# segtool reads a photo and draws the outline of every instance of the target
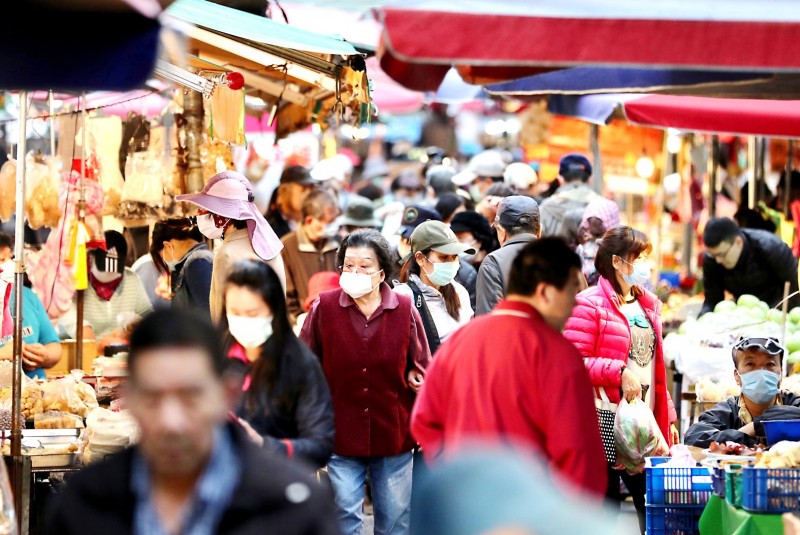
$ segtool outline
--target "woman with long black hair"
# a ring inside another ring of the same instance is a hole
[[[318,468],[325,466],[332,452],[334,439],[334,419],[330,391],[318,359],[305,343],[296,337],[289,323],[281,281],[270,266],[258,260],[244,260],[236,263],[226,280],[221,325],[229,334],[230,372],[242,379],[242,396],[235,411],[240,423],[256,443],[291,458],[296,457]]]
[[[421,317],[425,328],[431,354],[456,330],[468,322],[474,315],[467,290],[455,278],[460,267],[459,255],[465,253],[474,254],[475,249],[466,244],[462,244],[448,226],[440,221],[431,220],[419,224],[410,236],[411,252],[404,261],[400,274],[399,283],[394,285],[394,290],[411,298]]]

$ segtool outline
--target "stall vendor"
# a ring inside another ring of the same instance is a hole
[[[62,352],[62,348],[57,334],[39,298],[28,286],[23,286],[23,318],[22,333],[23,337],[22,358],[22,365],[25,372],[31,378],[45,378],[45,369],[50,368],[59,362]],[[13,334],[0,338],[0,360],[9,360],[13,358]],[[12,259],[0,264],[0,278],[9,284],[13,284],[14,278],[14,267]],[[13,315],[15,308],[15,293],[12,290],[10,307]]]
[[[690,426],[683,437],[686,445],[708,448],[712,441],[721,443],[731,441],[751,447],[764,442],[765,435],[763,421],[774,420],[800,420],[800,397],[788,391],[780,391],[782,363],[786,351],[773,337],[743,337],[733,346],[732,355],[735,367],[734,376],[741,389],[741,395],[729,397],[702,414],[697,422]]]
[[[117,231],[109,230],[104,233],[105,249],[99,247],[91,248],[87,252],[89,266],[88,271],[89,286],[85,292],[83,305],[84,319],[83,339],[94,339],[99,342],[108,336],[115,338],[133,318],[142,317],[153,310],[152,304],[141,281],[134,271],[126,266],[125,261],[128,249],[125,237]],[[60,318],[57,327],[61,338],[75,338],[77,330],[77,295],[69,311]]]

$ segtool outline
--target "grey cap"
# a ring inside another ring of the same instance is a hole
[[[532,198],[524,195],[515,195],[504,197],[499,203],[495,220],[498,223],[504,228],[510,228],[521,225],[535,226],[539,221],[540,216],[538,203]]]
[[[345,213],[336,222],[341,226],[363,227],[376,228],[381,228],[383,224],[381,220],[375,217],[373,202],[364,197],[355,195],[349,198]]]

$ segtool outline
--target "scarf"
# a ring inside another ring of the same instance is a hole
[[[113,281],[107,283],[101,282],[95,278],[90,269],[88,271],[88,276],[90,284],[99,298],[105,301],[110,301],[123,279],[124,275]]]

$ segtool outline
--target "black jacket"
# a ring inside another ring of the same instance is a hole
[[[727,441],[732,441],[752,447],[758,443],[765,443],[765,434],[762,422],[774,420],[800,420],[800,397],[788,391],[784,391],[780,393],[783,405],[772,406],[761,415],[753,419],[756,437],[752,437],[737,430],[746,424],[739,418],[739,396],[732,396],[716,405],[702,414],[697,421],[689,427],[684,436],[684,441],[686,445],[708,448],[712,441],[723,443]]]
[[[724,299],[725,289],[737,298],[744,294],[753,294],[773,308],[783,299],[785,281],[790,281],[790,294],[798,290],[798,263],[791,250],[776,234],[757,229],[740,229],[744,244],[741,256],[734,268],[729,270],[725,268],[709,255],[705,254],[703,258],[703,278],[705,298],[701,314],[713,310],[716,304]],[[800,305],[800,296],[796,295],[789,299],[789,309]]]
[[[340,535],[331,491],[309,476],[309,468],[297,462],[282,459],[252,445],[243,433],[228,424],[233,431],[235,448],[243,461],[243,471],[231,504],[222,516],[217,533],[241,535],[273,534],[288,535]],[[82,469],[65,479],[65,485],[50,504],[44,533],[56,535],[103,533],[122,535],[132,533],[135,504],[135,497],[131,489],[131,477],[132,449],[128,449]],[[297,483],[305,484],[311,491],[308,498],[296,504],[287,498],[287,487]]]
[[[325,467],[333,450],[335,426],[331,394],[318,358],[302,341],[297,341],[298,351],[294,351],[270,365],[277,375],[274,391],[255,393],[253,402],[249,404],[245,393],[236,414],[249,422],[256,431],[264,437],[264,448],[286,456],[291,448],[291,456],[300,458],[318,468]],[[252,366],[232,357],[229,363],[229,373],[250,374]]]
[[[455,280],[464,286],[470,297],[470,304],[474,312],[475,311],[476,305],[476,293],[477,271],[471,263],[463,259],[460,259],[460,266],[456,276]]]

